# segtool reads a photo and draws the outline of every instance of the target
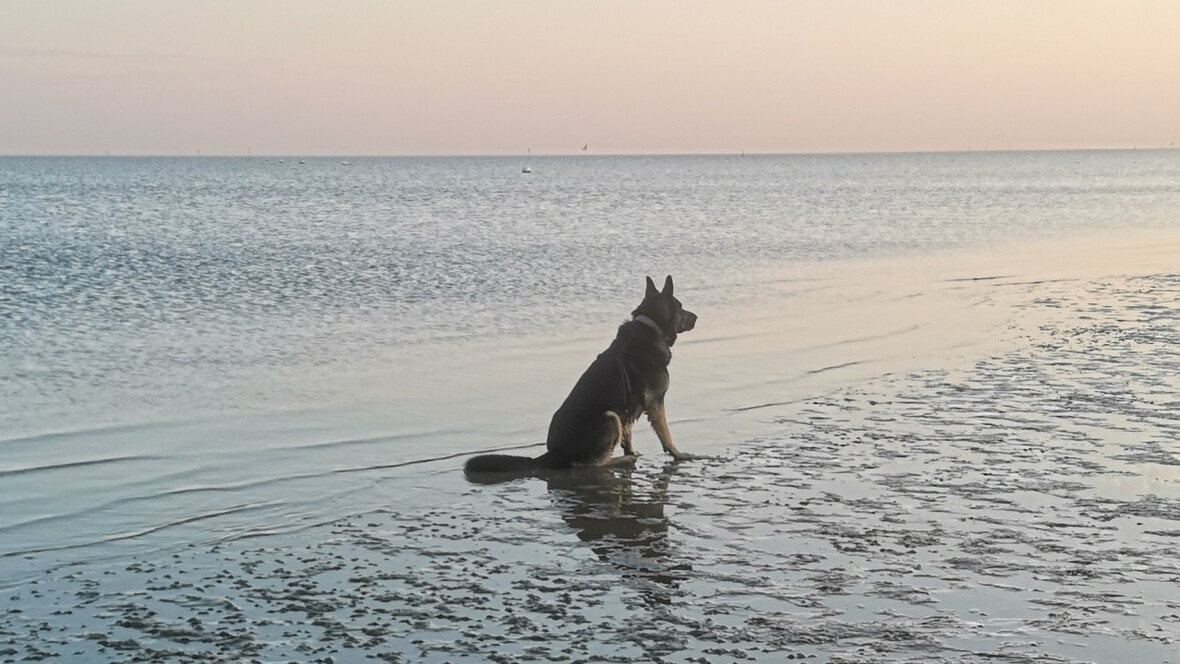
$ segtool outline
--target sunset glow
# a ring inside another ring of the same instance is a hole
[[[1165,1],[934,1],[551,2],[523,0],[492,2],[358,0],[354,2],[266,1],[38,0],[0,3],[0,154],[206,154],[343,155],[576,153],[586,144],[591,153],[777,152],[1170,147],[1180,140],[1180,3]]]

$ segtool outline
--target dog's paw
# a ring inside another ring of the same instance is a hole
[[[686,461],[698,459],[703,457],[692,454],[682,452],[678,452],[677,454],[673,455],[674,461]]]

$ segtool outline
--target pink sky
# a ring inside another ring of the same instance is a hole
[[[685,0],[351,0],[344,2],[292,0],[0,0],[0,154],[196,154],[359,155],[572,153],[589,143],[592,153],[781,152],[1127,147],[1168,147],[1180,142],[1180,2],[1169,0],[795,0],[712,2]]]

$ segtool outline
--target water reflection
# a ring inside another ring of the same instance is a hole
[[[669,535],[669,520],[666,515],[667,493],[670,480],[676,473],[677,462],[671,461],[648,483],[646,474],[637,474],[631,469],[591,468],[549,472],[545,475],[552,502],[580,540],[589,543],[600,560],[616,567],[625,579],[633,582],[647,604],[667,604],[676,593],[679,582],[686,578],[692,566],[679,555],[675,542]]]

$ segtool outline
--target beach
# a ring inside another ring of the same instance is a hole
[[[37,1],[0,3],[0,330],[0,664],[751,664],[1180,664],[1180,2],[1014,2],[364,2]],[[582,461],[602,466],[480,472]]]
[[[9,551],[0,624],[0,661],[384,662],[531,661],[784,662],[1180,662],[1180,561],[1180,458],[1177,454],[1180,278],[1172,267],[1180,246],[1176,233],[1155,231],[902,260],[831,263],[750,279],[758,288],[698,313],[701,323],[675,346],[668,412],[677,446],[702,458],[678,463],[663,456],[651,430],[636,428],[640,460],[632,470],[560,472],[496,484],[470,484],[459,470],[464,454],[508,447],[538,454],[548,415],[537,405],[551,402],[608,340],[616,321],[542,344],[537,338],[437,357],[427,353],[398,358],[428,378],[412,387],[382,383],[389,419],[450,417],[451,433],[427,437],[428,456],[382,464],[383,439],[329,433],[332,468],[296,484],[299,510],[276,511],[270,528],[259,526],[257,503],[248,527],[235,528],[237,511],[212,505],[202,519],[85,546]],[[691,310],[693,291],[677,290]],[[375,410],[365,426],[383,427]]]

